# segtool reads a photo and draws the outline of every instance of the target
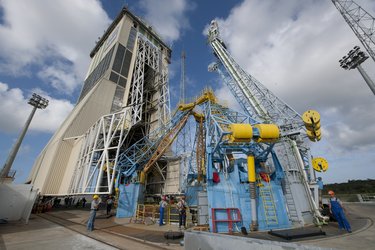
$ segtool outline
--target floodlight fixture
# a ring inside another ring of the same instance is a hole
[[[369,56],[367,56],[365,52],[361,51],[359,46],[355,46],[352,50],[349,51],[348,55],[344,56],[343,58],[339,60],[340,66],[341,67],[346,70],[349,70],[357,68],[360,73],[372,91],[375,96],[375,85],[374,83],[367,74],[362,67],[361,64],[369,58]]]
[[[12,149],[10,152],[6,162],[1,172],[0,177],[3,180],[10,177],[13,179],[14,178],[14,174],[11,175],[13,176],[9,176],[10,170],[15,158],[20,146],[29,126],[34,115],[37,109],[45,109],[48,105],[49,101],[46,99],[35,93],[33,93],[31,98],[29,99],[28,104],[29,104],[34,107],[26,122],[22,131]]]

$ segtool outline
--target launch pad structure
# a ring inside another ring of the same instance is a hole
[[[210,89],[205,90],[193,101],[186,103],[184,97],[175,112],[171,112],[169,90],[168,67],[171,57],[171,50],[145,21],[124,7],[90,53],[92,60],[76,106],[50,140],[37,159],[29,176],[30,183],[39,190],[41,196],[92,195],[114,195],[118,201],[116,217],[136,217],[140,206],[151,203],[156,206],[162,195],[177,196],[185,195],[190,209],[196,215],[194,223],[199,225],[208,224],[211,232],[229,232],[240,231],[243,226],[251,231],[301,227],[311,224],[320,225],[328,219],[321,215],[318,208],[318,193],[314,169],[327,168],[326,162],[311,158],[308,140],[316,142],[321,138],[319,114],[315,111],[306,112],[301,116],[251,75],[243,70],[232,57],[220,35],[218,24],[212,20],[209,30],[208,39],[216,61],[209,66],[209,71],[218,73],[242,107],[243,112],[236,111],[219,103]],[[192,122],[196,123],[194,141],[191,150],[173,150],[173,144],[185,126]]]

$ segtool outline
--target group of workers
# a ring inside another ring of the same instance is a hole
[[[334,191],[331,190],[327,192],[330,196],[329,203],[329,210],[333,217],[337,220],[338,224],[339,230],[345,230],[350,233],[352,232],[350,224],[347,219],[345,213],[345,209],[342,203],[335,195]],[[94,195],[91,204],[90,216],[87,225],[88,232],[94,230],[94,223],[96,215],[96,211],[98,210],[101,201],[98,195]],[[179,230],[183,226],[186,230],[186,213],[187,205],[185,200],[185,196],[181,196],[176,206],[178,210],[179,214]],[[159,226],[164,226],[164,217],[165,211],[168,205],[167,198],[166,196],[163,196],[159,204],[159,214],[160,212],[159,221]],[[113,199],[110,195],[106,200],[107,208],[107,215],[109,215],[111,211],[113,203]]]
[[[186,229],[186,213],[187,205],[185,200],[185,196],[181,196],[177,204],[176,205],[177,208],[179,213],[179,229],[181,229],[181,227],[185,227],[183,228]],[[166,196],[163,196],[162,199],[159,204],[159,226],[161,226],[165,225],[164,222],[164,218],[165,210],[168,205],[167,198]]]

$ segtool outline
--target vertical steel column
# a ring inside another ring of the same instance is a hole
[[[253,155],[249,155],[247,158],[248,172],[248,178],[250,190],[251,211],[251,221],[250,230],[253,231],[257,231],[258,229],[257,211],[256,196],[256,177],[255,164],[255,160]]]
[[[364,70],[361,66],[362,65],[358,65],[357,68],[360,73],[366,82],[373,93],[375,96],[375,85],[374,83]]]

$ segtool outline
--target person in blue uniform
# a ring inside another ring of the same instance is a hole
[[[338,223],[339,229],[345,229],[347,232],[351,233],[351,227],[347,219],[346,218],[344,211],[344,207],[342,206],[342,202],[336,197],[334,191],[330,190],[328,193],[330,196],[330,200],[329,198],[330,203],[329,204],[329,208],[331,213],[337,221]]]
[[[159,226],[161,226],[165,225],[163,221],[164,219],[164,213],[166,206],[167,208],[168,203],[166,201],[166,196],[163,196],[161,201],[160,202],[160,207],[159,211],[160,215],[159,220]]]

